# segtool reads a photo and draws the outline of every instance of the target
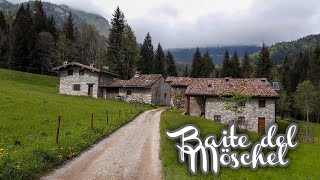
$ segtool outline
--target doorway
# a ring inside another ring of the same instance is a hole
[[[260,118],[259,116],[258,121],[258,132],[261,134],[265,134],[265,118]]]
[[[93,95],[93,85],[88,85],[88,96],[92,97]]]

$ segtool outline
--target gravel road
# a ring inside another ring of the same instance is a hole
[[[69,162],[52,173],[42,178],[42,179],[51,180],[61,179],[70,180],[108,179],[151,179],[153,180],[162,179],[162,167],[159,155],[160,128],[159,127],[160,117],[164,109],[158,109],[144,112],[131,122],[121,128],[110,136],[98,143],[91,149],[85,152],[79,157]]]

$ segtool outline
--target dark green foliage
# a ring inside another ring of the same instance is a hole
[[[247,78],[251,77],[253,69],[252,65],[251,65],[249,56],[247,52],[246,52],[243,58],[241,66],[241,73],[243,78]]]
[[[205,77],[213,77],[214,75],[215,66],[214,65],[213,60],[210,56],[209,52],[206,52],[203,57],[203,65],[202,76]]]
[[[185,65],[185,68],[183,72],[183,77],[189,77],[190,75],[190,71],[188,65]]]
[[[46,29],[48,33],[49,31],[54,38],[56,42],[58,39],[58,30],[56,26],[55,20],[53,16],[51,16],[51,17],[47,19],[47,25]]]
[[[140,55],[141,57],[139,61],[138,62],[138,70],[142,71],[143,74],[151,74],[153,69],[153,64],[152,64],[154,57],[154,51],[152,43],[152,41],[151,37],[149,33],[147,33],[147,35],[141,48]]]
[[[35,1],[34,4],[34,11],[33,15],[34,23],[34,29],[35,33],[39,33],[44,31],[47,30],[47,19],[45,11],[44,13],[43,5],[42,1]]]
[[[8,60],[7,62],[9,55],[9,41],[10,43],[9,36],[9,26],[6,21],[4,15],[2,11],[0,11],[0,68],[6,68],[8,65]]]
[[[314,50],[310,63],[310,71],[309,73],[310,79],[317,88],[320,88],[320,45],[318,42]]]
[[[270,73],[273,65],[271,60],[270,57],[269,51],[265,44],[263,42],[263,45],[259,54],[257,61],[256,77],[264,78],[268,78],[270,77]]]
[[[107,54],[108,63],[111,69],[112,70],[120,75],[120,77],[124,78],[123,68],[124,54],[124,42],[125,34],[124,29],[125,31],[125,18],[124,14],[120,9],[118,6],[114,13],[111,22],[111,27],[108,42],[109,46]]]
[[[237,51],[235,51],[233,57],[232,55],[231,65],[232,73],[231,71],[232,76],[230,77],[236,78],[240,78],[241,74],[240,65],[238,56]]]
[[[125,30],[125,42],[124,47],[125,45],[124,54],[124,70],[123,68],[124,74],[124,79],[130,79],[134,74],[135,69],[136,71],[136,65],[139,58],[139,49],[135,34],[134,33],[132,29],[129,25],[126,25]]]
[[[158,74],[165,74],[165,56],[160,43],[159,42],[158,47],[156,51],[153,65],[153,73]]]
[[[192,68],[191,72],[190,77],[198,78],[203,77],[203,70],[202,72],[204,65],[203,60],[199,48],[197,48],[195,53],[194,56],[192,64]]]
[[[232,75],[232,65],[230,59],[229,51],[227,49],[224,54],[224,58],[221,72],[221,76],[224,77],[231,77]]]
[[[65,34],[66,38],[72,42],[75,42],[76,38],[75,37],[75,26],[73,22],[73,17],[71,12],[70,12],[68,17],[63,26],[62,32]]]
[[[176,65],[174,59],[174,58],[171,52],[169,51],[166,56],[166,76],[178,76]]]

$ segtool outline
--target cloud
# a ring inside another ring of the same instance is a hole
[[[110,21],[114,10],[118,5],[123,10],[129,23],[133,28],[137,36],[139,42],[142,42],[147,33],[150,32],[155,45],[160,41],[164,48],[187,47],[204,46],[227,45],[260,45],[264,42],[269,45],[275,42],[293,40],[309,34],[319,33],[320,21],[320,3],[316,0],[240,0],[201,0],[197,1],[189,0],[159,0],[155,1],[147,0],[112,0],[108,1],[100,0],[83,1],[71,0],[48,0],[54,3],[65,4],[80,9],[101,14]],[[21,0],[10,0],[17,2]]]

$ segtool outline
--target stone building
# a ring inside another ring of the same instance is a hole
[[[137,71],[134,76],[130,79],[126,81],[116,80],[102,86],[103,91],[106,91],[107,96],[112,98],[116,97],[124,100],[130,102],[134,102],[150,104],[157,105],[165,106],[169,106],[170,102],[170,88],[169,84],[165,82],[163,77],[159,74],[141,74]]]
[[[93,65],[88,66],[75,62],[65,62],[60,66],[53,69],[53,70],[58,72],[60,76],[60,80],[59,93],[62,94],[77,96],[90,96],[95,98],[102,97],[102,93],[100,85],[113,80],[113,79],[118,77],[118,75],[113,73],[101,70],[97,68]]]
[[[169,82],[173,90],[182,85],[187,87],[180,92],[185,94],[185,104],[186,114],[196,116],[202,116],[208,119],[226,124],[232,121],[236,121],[241,128],[245,128],[249,130],[264,133],[267,128],[275,121],[276,115],[276,100],[279,96],[270,83],[264,78],[239,79],[225,78],[186,78],[182,79],[176,78],[170,78],[165,81]],[[228,91],[237,91],[251,96],[252,98],[244,104],[243,112],[238,114],[237,120],[235,118],[234,113],[225,109],[226,106],[229,102],[220,97],[229,96]]]

